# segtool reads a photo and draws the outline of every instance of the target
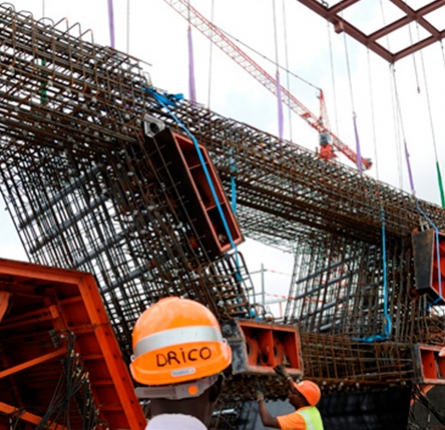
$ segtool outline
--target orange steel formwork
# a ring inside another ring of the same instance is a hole
[[[167,128],[151,137],[146,136],[146,141],[150,149],[156,154],[155,163],[160,175],[168,187],[176,189],[180,199],[187,201],[187,205],[190,209],[190,221],[195,228],[197,236],[190,235],[189,240],[197,247],[199,237],[210,256],[214,258],[221,256],[243,241],[241,232],[224,191],[221,183],[205,147],[198,144],[198,150],[191,139]],[[219,212],[219,207],[222,212],[227,225],[225,225]],[[215,194],[213,196],[212,187]]]
[[[438,384],[445,385],[445,357],[440,357],[439,352],[445,346],[424,345],[420,344],[415,346],[417,358],[417,362],[419,365],[419,369],[420,383],[425,384]]]
[[[231,344],[234,356],[232,366],[232,372],[235,374],[240,373],[274,375],[273,368],[278,365],[284,365],[290,375],[296,378],[303,376],[303,364],[301,356],[301,349],[299,333],[296,327],[281,325],[250,320],[239,320],[232,322],[226,322],[223,327],[226,334],[229,330],[232,336],[236,330],[238,335],[241,340],[238,344]]]
[[[0,390],[2,394],[0,405],[0,429],[15,427],[19,421],[26,424],[17,427],[28,429],[37,427],[53,429],[107,428],[112,429],[143,429],[147,423],[134,391],[132,381],[110,324],[96,284],[91,274],[0,259],[0,308],[4,309],[0,324]]]

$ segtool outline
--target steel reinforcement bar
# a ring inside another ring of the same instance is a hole
[[[394,236],[405,235],[425,220],[418,207],[439,227],[444,226],[444,211],[437,206],[416,199],[409,195],[334,162],[326,162],[318,158],[316,154],[290,142],[281,142],[273,136],[232,120],[220,116],[198,105],[184,101],[170,109],[208,149],[228,190],[231,176],[235,174],[239,207],[238,216],[246,235],[283,245],[297,236],[311,232],[336,232],[372,242],[379,236],[383,211],[385,215],[387,234]],[[38,140],[41,146],[62,145],[67,149],[75,145],[80,156],[81,147],[92,145],[112,148],[123,144],[137,141],[143,115],[149,113],[159,118],[172,127],[178,128],[177,124],[146,90],[149,84],[144,75],[141,62],[129,56],[84,40],[90,34],[74,27],[81,34],[75,38],[65,20],[51,27],[37,21],[29,14],[17,13],[10,6],[2,5],[0,9],[2,52],[0,91],[2,120],[1,129],[3,135],[29,142]],[[278,216],[283,227],[278,230],[274,228]]]

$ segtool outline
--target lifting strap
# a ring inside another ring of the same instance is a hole
[[[108,15],[109,25],[110,39],[111,47],[115,49],[115,36],[114,19],[113,0],[108,0]]]

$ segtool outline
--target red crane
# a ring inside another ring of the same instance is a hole
[[[276,96],[277,96],[277,84],[275,79],[263,69],[234,43],[217,27],[209,21],[194,8],[190,5],[188,0],[163,0],[216,45],[242,67],[252,76]],[[308,109],[285,88],[280,86],[282,102],[290,108],[320,134],[320,141],[327,142],[323,144],[320,152],[327,148],[332,155],[322,157],[324,158],[331,159],[335,157],[334,148],[342,153],[357,166],[358,162],[357,154],[337,137],[323,122],[323,118],[315,115]],[[363,169],[368,169],[372,166],[371,160],[361,157],[361,164]]]

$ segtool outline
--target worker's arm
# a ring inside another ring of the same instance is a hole
[[[257,391],[256,395],[258,404],[260,417],[262,422],[264,426],[268,427],[277,428],[281,428],[276,417],[273,417],[268,410],[264,398],[263,394],[259,391]]]
[[[275,372],[280,376],[286,379],[287,383],[288,381],[289,389],[293,390],[292,389],[294,385],[294,381],[292,377],[289,374],[286,369],[283,365],[278,365],[274,367]]]

